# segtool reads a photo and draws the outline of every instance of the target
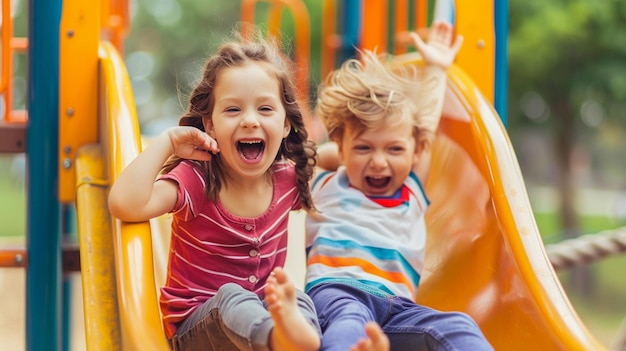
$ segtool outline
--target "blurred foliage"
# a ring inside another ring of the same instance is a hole
[[[561,194],[574,193],[577,186],[625,188],[626,163],[620,161],[626,142],[621,136],[626,129],[626,63],[626,3],[622,0],[509,0],[508,107],[508,129],[527,183],[552,186],[567,185],[561,188]],[[126,61],[133,84],[139,117],[144,133],[153,134],[175,123],[186,104],[186,97],[192,85],[200,75],[205,58],[216,50],[217,46],[238,32],[241,1],[201,0],[132,0],[132,27],[126,42]],[[310,15],[311,32],[310,95],[313,102],[316,87],[320,81],[322,0],[304,0]],[[302,23],[295,22],[289,10],[284,10],[281,19],[281,29],[285,50],[293,56],[294,32]],[[256,8],[256,24],[268,22],[269,1],[258,1]],[[583,156],[588,175],[574,175],[574,160]],[[536,138],[529,143],[528,134]]]
[[[570,132],[575,141],[591,137],[598,142],[589,146],[593,152],[618,154],[617,148],[625,144],[618,132],[626,123],[626,42],[626,3],[622,0],[558,0],[554,1],[532,0],[509,0],[509,105],[507,113],[510,133],[514,136],[517,131],[529,127],[544,130],[548,138],[554,138],[560,130]],[[174,122],[186,103],[186,94],[199,75],[204,59],[237,30],[240,17],[240,1],[202,0],[133,0],[131,4],[133,17],[126,47],[130,75],[136,88],[139,113],[142,123],[164,118]],[[311,94],[319,82],[321,12],[322,2],[317,0],[304,0],[310,13],[311,33]],[[293,46],[293,32],[297,25],[286,9],[282,17],[282,28],[286,50]],[[257,23],[267,22],[268,3],[260,0],[257,5]],[[616,179],[623,169],[603,161],[600,166],[609,168],[609,179]],[[131,56],[147,55],[152,61],[139,60],[134,65]],[[568,116],[560,116],[558,104],[567,105]],[[137,71],[148,70],[147,78]],[[149,99],[140,98],[147,90]]]
[[[626,80],[622,79],[626,74],[626,3],[621,0],[563,0],[546,2],[542,0],[510,0],[510,38],[509,45],[510,89],[511,95],[517,96],[526,91],[535,90],[549,100],[565,94],[573,105],[580,106],[585,98],[593,98],[606,106],[609,111],[620,111],[611,109],[612,105],[626,102]],[[512,108],[513,115],[519,115],[519,110]]]
[[[626,144],[620,136],[626,125],[626,40],[626,3],[622,0],[558,0],[554,1],[532,0],[510,0],[509,73],[509,99],[508,114],[511,133],[529,127],[541,130],[549,138],[559,143],[564,141],[563,133],[568,133],[571,140],[570,153],[579,145],[591,154],[591,169],[602,171],[595,174],[595,181],[605,186],[622,187],[626,185],[623,180],[626,169],[623,162],[613,162],[624,157],[620,155]],[[566,157],[569,155],[561,154],[556,157]]]
[[[241,14],[240,1],[202,0],[131,0],[131,29],[126,41],[126,55],[129,72],[137,95],[139,117],[143,125],[155,120],[167,119],[172,125],[186,105],[186,95],[199,77],[205,59],[216,50],[218,46],[226,40],[235,39],[239,29]],[[281,21],[282,40],[284,51],[293,58],[294,32],[301,24],[297,23],[289,10],[282,11]],[[317,77],[319,73],[320,38],[319,25],[316,31],[312,29],[310,42],[311,57],[318,57],[310,62],[311,77]],[[269,2],[259,1],[256,6],[255,14],[256,22],[266,32]],[[321,22],[321,1],[307,0],[311,24]],[[313,78],[310,84],[312,92],[319,82],[319,78]],[[141,98],[142,90],[148,90],[150,96],[145,100]],[[147,68],[147,77],[143,77]],[[133,57],[139,58],[136,63]]]
[[[131,29],[125,46],[129,71],[136,93],[146,88],[150,94],[144,99],[138,99],[138,112],[143,123],[162,118],[173,118],[175,122],[186,103],[185,95],[199,75],[206,56],[211,52],[231,34],[239,17],[239,1],[173,0],[131,0]]]

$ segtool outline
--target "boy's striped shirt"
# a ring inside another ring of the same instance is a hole
[[[403,296],[411,299],[415,298],[422,268],[426,234],[424,215],[429,202],[416,175],[411,173],[400,192],[408,195],[408,201],[371,199],[357,189],[350,186],[344,168],[340,167],[336,173],[326,172],[317,177],[312,188],[314,202],[320,213],[309,215],[306,220],[307,250],[307,266],[306,291],[315,285],[330,281],[338,281],[363,287],[375,293]]]

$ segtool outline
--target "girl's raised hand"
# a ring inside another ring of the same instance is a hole
[[[452,64],[463,42],[463,38],[460,34],[454,37],[454,30],[451,24],[442,21],[438,21],[433,23],[428,33],[428,37],[427,42],[424,42],[417,33],[410,33],[416,47],[427,64],[437,66],[446,69]]]
[[[174,154],[182,158],[203,161],[207,161],[212,159],[212,156],[220,151],[215,139],[211,138],[208,134],[194,127],[186,126],[178,126],[168,129],[167,133],[173,148]]]

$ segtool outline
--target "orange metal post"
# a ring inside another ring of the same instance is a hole
[[[374,50],[380,53],[387,51],[388,16],[388,1],[384,0],[368,0],[363,2],[362,38],[360,47],[361,49]]]
[[[9,248],[3,248],[0,252],[0,268],[13,267],[25,267],[27,260],[27,254],[25,249],[21,248],[17,248],[13,249]]]
[[[240,13],[241,23],[242,21],[241,32],[242,36],[245,40],[249,40],[252,34],[253,25],[255,22],[255,13],[257,0],[243,0],[241,3]]]
[[[0,93],[4,93],[4,100],[5,110],[4,121],[9,121],[10,112],[12,109],[12,90],[10,86],[12,70],[12,59],[13,51],[10,46],[12,35],[13,37],[13,23],[10,16],[11,12],[11,0],[2,0],[2,62],[0,86]]]
[[[63,4],[63,13],[60,26],[59,95],[59,158],[58,162],[59,174],[59,200],[66,203],[74,201],[75,195],[76,175],[74,167],[75,152],[80,146],[97,141],[98,121],[98,108],[97,104],[98,84],[98,48],[101,30],[101,0],[86,2],[78,0],[65,0]]]
[[[121,54],[123,54],[124,44],[124,40],[130,28],[129,7],[129,0],[106,0],[102,2],[100,17],[102,28],[102,35],[101,39],[112,43]]]
[[[341,45],[342,38],[337,33],[337,16],[336,7],[337,5],[335,0],[324,0],[323,5],[322,28],[322,36],[321,43],[322,47],[321,58],[321,75],[323,80],[335,67],[336,56],[337,50]]]
[[[267,19],[268,25],[269,33],[276,38],[281,38],[280,27],[281,29],[281,22],[284,6],[283,2],[277,1],[273,1],[270,6],[270,10],[268,14],[268,21]]]
[[[408,15],[408,0],[396,0],[395,2],[394,35],[394,53],[399,54],[406,53],[407,49],[407,43],[404,39],[403,33],[409,30],[408,27],[409,20]]]
[[[475,0],[469,1],[456,1],[456,23],[455,25],[457,32],[464,36],[464,43],[462,48],[457,57],[456,63],[463,68],[476,84],[492,104],[494,100],[495,55],[494,7],[493,0]]]
[[[427,21],[428,17],[428,7],[427,0],[418,0],[416,1],[415,10],[415,26],[416,26],[415,30],[421,29],[422,28],[426,28],[428,25]]]
[[[308,96],[308,81],[309,67],[310,45],[310,20],[306,6],[302,1],[294,0],[265,0],[273,5],[270,14],[270,24],[274,27],[280,26],[280,17],[284,4],[290,9],[295,21],[295,47],[296,82],[300,96],[304,102]],[[241,29],[243,38],[250,38],[251,32],[255,19],[254,15],[257,1],[255,0],[243,0],[241,6],[241,19],[244,24]],[[273,31],[278,32],[277,28],[273,28]]]
[[[26,111],[22,110],[18,111],[13,110],[13,61],[15,52],[25,52],[27,45],[27,38],[13,38],[13,21],[11,17],[11,0],[3,0],[1,6],[2,15],[1,46],[2,55],[1,59],[0,76],[0,94],[4,95],[3,100],[4,110],[4,114],[0,121],[0,152],[17,153],[24,152],[26,147]]]

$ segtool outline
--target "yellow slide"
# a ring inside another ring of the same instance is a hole
[[[141,151],[141,139],[132,90],[125,64],[114,46],[104,41],[99,48],[100,74],[100,96],[99,100],[100,144],[85,146],[78,151],[76,164],[77,172],[77,191],[76,202],[80,245],[86,342],[87,350],[170,350],[163,332],[157,298],[157,288],[163,281],[166,256],[160,249],[168,232],[163,232],[159,223],[163,218],[143,223],[124,223],[112,218],[107,209],[108,188],[118,174]]]
[[[546,254],[529,202],[526,190],[515,154],[507,134],[496,112],[467,75],[457,67],[451,67],[448,76],[448,87],[443,115],[433,152],[432,169],[425,189],[432,203],[427,213],[428,237],[424,271],[418,292],[417,302],[443,310],[455,310],[467,312],[475,319],[496,350],[601,350],[605,349],[588,331],[572,307]]]
[[[451,67],[449,75],[449,84],[440,131],[434,146],[433,167],[426,189],[432,204],[427,216],[429,234],[425,269],[418,295],[418,302],[440,309],[465,311],[474,317],[496,350],[600,350],[604,349],[586,329],[571,306],[547,257],[533,217],[515,154],[497,115],[472,82],[459,68]],[[124,63],[112,45],[103,42],[100,52],[101,110],[100,143],[82,148],[77,156],[77,208],[79,227],[87,350],[169,350],[161,326],[156,289],[164,279],[169,232],[166,217],[143,223],[123,223],[110,217],[106,204],[108,187],[119,173],[141,150],[141,138],[130,84]],[[303,213],[292,215],[287,271],[300,286],[304,277]]]

